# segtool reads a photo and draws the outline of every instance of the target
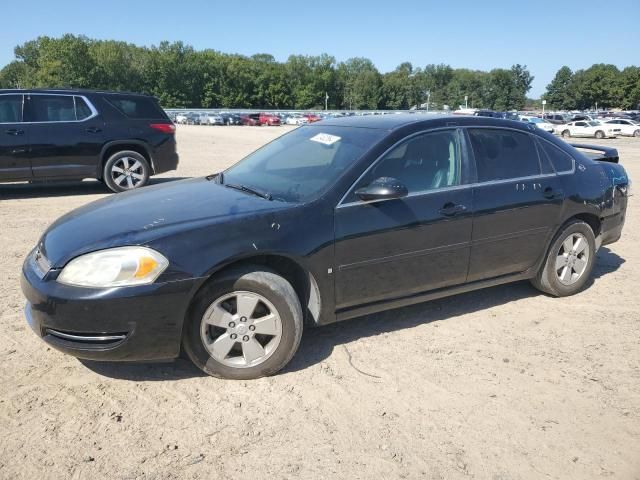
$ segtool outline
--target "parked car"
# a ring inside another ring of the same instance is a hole
[[[387,115],[336,119],[303,126],[281,136],[223,172],[96,201],[61,218],[46,230],[24,262],[21,282],[29,325],[48,345],[77,357],[100,360],[151,360],[177,357],[182,349],[204,373],[241,380],[273,374],[286,365],[297,350],[304,327],[325,324],[458,293],[524,279],[551,296],[573,295],[588,285],[598,248],[620,238],[626,216],[629,180],[615,150],[594,146],[597,157],[590,159],[557,137],[519,122],[480,117]]]
[[[577,121],[562,125],[556,126],[556,131],[564,137],[592,137],[600,139],[605,138],[615,138],[620,132],[620,128],[604,124],[598,121]]]
[[[200,125],[225,125],[223,117],[219,114],[215,113],[205,113],[200,116]]]
[[[242,125],[253,126],[259,126],[261,125],[260,121],[260,117],[259,114],[244,114],[246,115],[241,115],[241,119]]]
[[[260,113],[259,116],[259,121],[261,125],[274,126],[279,126],[281,125],[281,121],[279,117],[273,114],[267,113]]]
[[[322,117],[316,114],[304,114],[303,117],[306,118],[307,122],[308,123],[312,123],[317,122],[322,120]]]
[[[539,128],[550,133],[554,133],[554,125],[538,117],[532,116],[520,116],[521,121],[533,124],[538,128]]]
[[[309,123],[309,119],[305,117],[300,115],[292,115],[287,118],[286,123],[286,124],[291,125],[301,125]]]
[[[180,124],[193,125],[200,125],[200,114],[192,112],[188,112],[186,113],[181,113],[176,115],[176,122]]]
[[[242,125],[242,119],[240,115],[231,113],[222,113],[221,115],[223,119],[225,125]]]
[[[0,136],[0,181],[80,180],[86,178],[97,178],[115,192],[143,187],[153,175],[176,169],[178,164],[175,136],[175,127],[153,97],[138,94],[81,90],[53,90],[32,89],[28,90],[0,90],[0,129],[4,134]]]
[[[605,120],[603,123],[607,125],[612,125],[616,128],[620,129],[619,135],[631,136],[640,137],[640,123],[632,120],[624,119]]]
[[[572,116],[568,114],[558,113],[548,113],[543,115],[543,119],[550,123],[557,125],[565,124],[571,121]]]

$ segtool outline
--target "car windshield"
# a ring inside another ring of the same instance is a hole
[[[590,121],[586,123],[588,123],[588,125],[592,126],[596,126],[600,125],[600,122],[594,121]]]
[[[273,199],[290,202],[304,202],[315,199],[370,148],[384,137],[386,132],[382,130],[351,127],[321,126],[304,126],[280,137],[256,151],[223,173],[223,184],[247,187],[259,192],[270,195]]]
[[[537,123],[543,123],[543,119],[542,121],[541,119],[536,117],[533,117],[529,119],[529,122],[532,123],[536,124]]]

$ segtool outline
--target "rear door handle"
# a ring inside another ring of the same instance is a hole
[[[442,215],[449,216],[453,216],[459,213],[466,211],[466,206],[460,204],[456,204],[452,202],[447,202],[439,211]]]
[[[100,128],[96,127],[89,127],[85,130],[89,133],[98,133],[102,131]]]
[[[544,189],[543,194],[545,198],[550,199],[562,197],[564,191],[560,190],[556,190],[551,187],[548,187]]]
[[[9,130],[5,130],[5,133],[9,135],[19,136],[24,134],[24,130],[16,129],[7,129]]]

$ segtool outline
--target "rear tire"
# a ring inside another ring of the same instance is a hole
[[[260,266],[247,266],[225,272],[205,285],[193,301],[186,322],[183,338],[184,351],[196,366],[209,375],[229,379],[253,379],[274,374],[283,368],[291,359],[297,350],[301,339],[303,327],[303,316],[300,302],[291,284],[277,273]]]
[[[117,152],[110,157],[105,164],[103,172],[103,180],[110,190],[117,193],[124,191],[136,189],[145,186],[148,182],[151,171],[149,164],[145,158],[138,152],[125,150]]]
[[[571,136],[571,134],[569,130],[563,130],[561,134],[563,138],[570,138]]]
[[[596,139],[603,139],[605,136],[604,132],[602,131],[596,131],[595,136]]]
[[[550,295],[557,297],[569,296],[577,293],[583,289],[591,276],[596,256],[595,236],[593,231],[587,223],[579,220],[573,220],[561,228],[552,241],[544,263],[539,272],[531,281],[532,285],[539,290]]]
[[[640,137],[640,128],[639,130],[635,130],[633,134],[634,137]]]

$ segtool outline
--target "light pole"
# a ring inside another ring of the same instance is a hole
[[[426,90],[425,92],[427,96],[427,104],[426,111],[429,112],[430,98],[430,90]]]
[[[464,98],[465,100],[465,109],[469,108],[468,107],[468,97],[466,94]]]
[[[329,97],[327,92],[325,92],[325,111],[329,110],[328,109],[328,101]]]
[[[546,100],[542,100],[542,118],[544,119],[545,110]]]

